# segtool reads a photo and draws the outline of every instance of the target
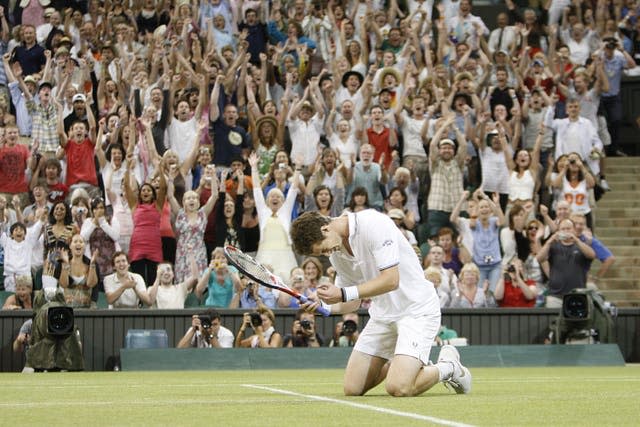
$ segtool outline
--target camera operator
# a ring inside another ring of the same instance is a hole
[[[178,344],[176,348],[232,348],[234,340],[233,332],[221,325],[221,321],[219,313],[216,310],[210,309],[202,313],[192,316],[192,324]]]
[[[316,332],[315,325],[315,317],[313,313],[308,313],[303,309],[299,309],[296,313],[296,317],[292,326],[292,333],[285,335],[283,345],[283,347],[319,347],[324,346],[324,340],[322,336]]]
[[[535,303],[537,294],[537,289],[534,281],[529,279],[525,280],[521,261],[517,258],[516,261],[510,264],[503,272],[503,278],[499,280],[495,291],[494,296],[500,307],[533,307]]]
[[[248,313],[244,313],[243,320],[235,340],[235,347],[252,348],[276,348],[282,346],[282,337],[280,333],[276,332],[274,327],[275,319],[274,313],[268,308],[260,304],[255,312]],[[248,327],[252,328],[254,333],[249,338],[244,338],[245,331]]]
[[[342,321],[337,323],[334,332],[334,337],[329,344],[329,347],[353,347],[355,344],[359,336],[359,317],[357,313],[350,313],[342,315]]]

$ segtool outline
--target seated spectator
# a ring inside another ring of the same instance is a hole
[[[450,302],[450,297],[449,293],[444,291],[442,287],[442,275],[440,269],[433,267],[427,267],[424,271],[425,278],[433,284],[440,301],[440,307],[444,308],[448,306]]]
[[[90,259],[84,256],[85,250],[85,242],[80,234],[74,234],[69,245],[69,250],[63,249],[61,252],[61,269],[56,269],[56,276],[60,287],[64,289],[65,300],[68,305],[74,308],[95,308],[97,299],[97,286],[100,280],[100,273],[99,268],[96,262],[98,251],[94,251]]]
[[[439,245],[434,245],[429,248],[429,252],[425,258],[425,267],[433,268],[440,273],[440,283],[437,289],[438,294],[441,296],[441,301],[446,300],[448,306],[450,299],[451,290],[456,288],[458,279],[456,275],[452,269],[445,267],[444,262],[445,252],[443,247]],[[446,299],[442,297],[446,295]]]
[[[228,308],[255,308],[260,306],[264,306],[268,308],[276,308],[276,297],[273,291],[252,281],[244,276],[242,276],[235,293]]]
[[[490,306],[486,296],[486,292],[488,289],[488,280],[485,280],[481,287],[479,286],[480,276],[480,269],[473,263],[467,263],[461,268],[460,277],[458,288],[452,291],[453,298],[449,308],[485,308]]]
[[[244,313],[243,317],[243,321],[237,334],[235,340],[235,347],[254,348],[276,348],[282,346],[282,337],[280,333],[276,332],[274,327],[275,317],[271,310],[263,306],[259,306],[253,313]],[[250,326],[254,333],[249,337],[243,339],[245,331]]]
[[[148,289],[151,303],[153,308],[164,309],[182,309],[188,294],[196,285],[198,280],[197,266],[195,260],[191,259],[191,276],[187,278],[182,282],[174,285],[174,274],[172,265],[168,263],[161,263],[158,265],[155,283]]]
[[[284,336],[283,347],[320,347],[324,346],[324,338],[315,330],[315,314],[307,312],[303,309],[299,309],[296,313],[295,319],[292,325],[292,333]]]
[[[178,343],[177,348],[232,348],[234,343],[234,336],[232,332],[221,324],[220,314],[215,309],[209,309],[201,313],[192,316],[192,325]]]
[[[404,223],[406,217],[404,212],[400,209],[395,208],[388,210],[387,214],[394,222],[398,228],[413,247],[418,246],[418,242],[413,232],[406,229]]]
[[[237,270],[233,267],[228,265],[223,248],[219,247],[214,249],[211,255],[211,262],[208,267],[200,278],[195,290],[196,295],[200,301],[206,292],[207,296],[204,305],[212,307],[225,308],[229,307],[234,293],[234,289],[240,288],[240,278]]]
[[[18,335],[15,339],[12,344],[12,348],[15,353],[22,353],[24,357],[22,358],[26,361],[26,355],[29,347],[29,343],[31,336],[32,332],[32,319],[29,319],[24,322],[20,328]],[[33,368],[27,367],[26,363],[22,373],[29,372],[29,373],[33,372]]]
[[[394,187],[389,192],[387,200],[385,202],[385,210],[387,213],[394,209],[400,209],[405,215],[403,220],[403,224],[407,230],[413,230],[417,221],[413,211],[407,208],[407,193],[401,187]]]
[[[442,267],[451,270],[455,275],[459,275],[463,265],[460,248],[455,243],[453,230],[447,227],[443,227],[438,231],[437,240],[437,244],[443,249]]]
[[[347,313],[342,315],[342,320],[336,323],[333,338],[329,343],[329,347],[353,347],[355,344],[359,336],[359,317],[357,313]]]
[[[345,208],[345,212],[351,212],[355,213],[372,207],[369,204],[368,196],[368,192],[365,188],[360,186],[353,189],[352,193],[351,193],[349,202],[347,203],[347,207]]]
[[[130,266],[127,254],[121,251],[117,251],[112,257],[112,265],[114,272],[104,278],[104,287],[107,301],[110,308],[138,308],[142,302],[147,306],[151,306],[151,302],[144,279],[138,274],[129,271]]]
[[[510,264],[505,268],[503,276],[498,282],[494,295],[499,307],[533,307],[536,301],[537,289],[534,281],[530,279],[525,280],[523,273],[522,261],[516,260]]]
[[[24,275],[15,277],[15,294],[8,297],[5,301],[2,308],[4,310],[17,310],[26,309],[31,310],[33,307],[33,287],[31,275]]]
[[[562,308],[562,297],[574,289],[586,287],[589,262],[595,258],[595,252],[589,245],[581,241],[576,234],[573,222],[569,219],[565,219],[558,225],[558,231],[549,238],[538,253],[537,260],[541,263],[548,260],[550,265],[548,293],[545,306],[549,308]]]

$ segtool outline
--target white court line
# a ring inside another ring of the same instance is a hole
[[[455,427],[474,427],[471,425],[457,422],[423,415],[409,412],[405,412],[371,405],[358,403],[350,401],[335,399],[321,396],[304,394],[281,389],[251,384],[243,384],[244,387],[259,389],[275,393],[282,394],[314,400],[345,405],[361,409],[369,410],[418,420],[428,421],[437,424]]]

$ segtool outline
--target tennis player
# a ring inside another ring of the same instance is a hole
[[[468,393],[471,388],[471,374],[460,362],[458,351],[452,346],[442,347],[438,361],[434,366],[429,363],[429,352],[440,327],[441,317],[439,301],[433,284],[426,280],[416,254],[406,239],[388,216],[371,209],[353,213],[348,213],[336,218],[328,218],[316,212],[305,212],[293,222],[290,232],[296,251],[305,255],[327,255],[337,273],[335,285],[326,284],[318,288],[317,295],[334,314],[341,314],[357,311],[361,298],[371,298],[370,319],[357,341],[347,365],[344,381],[344,395],[362,395],[385,380],[386,391],[393,396],[417,396],[440,382],[448,384],[458,393]]]

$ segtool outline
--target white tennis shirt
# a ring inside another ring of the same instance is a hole
[[[399,269],[399,287],[394,291],[373,297],[369,312],[371,318],[390,321],[396,320],[407,315],[417,316],[439,312],[440,308],[438,296],[432,283],[426,280],[417,255],[407,240],[388,216],[372,209],[347,214],[349,223],[349,243],[355,256],[339,251],[332,254],[329,258],[337,273],[336,285],[340,287],[357,285],[380,276],[380,271],[397,265]]]

